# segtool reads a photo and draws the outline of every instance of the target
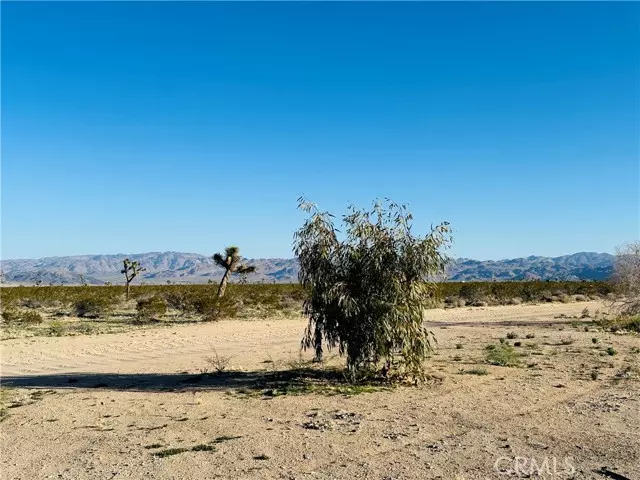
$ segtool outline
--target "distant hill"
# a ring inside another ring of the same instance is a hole
[[[529,279],[588,280],[603,280],[609,278],[613,272],[614,255],[603,253],[582,252],[558,257],[547,257],[533,256],[515,259],[492,261],[480,261],[462,258],[456,260],[449,268],[448,275],[449,280],[461,281],[482,280],[525,280]]]
[[[223,272],[208,256],[191,253],[169,252],[153,252],[141,254],[89,255],[0,261],[5,283],[16,284],[32,284],[40,278],[43,284],[80,284],[82,277],[87,284],[122,283],[122,260],[127,257],[141,263],[146,269],[139,281],[147,283],[204,283],[219,280]],[[562,280],[605,279],[611,275],[613,268],[613,254],[582,252],[553,258],[533,256],[508,260],[480,261],[463,258],[454,260],[448,270],[448,279],[454,281],[493,280],[556,279]],[[246,263],[256,266],[257,272],[248,276],[248,282],[286,283],[297,281],[298,264],[295,259],[246,259]]]

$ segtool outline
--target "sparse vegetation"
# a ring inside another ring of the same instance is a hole
[[[580,294],[586,301],[587,297],[604,298],[615,290],[614,285],[608,282],[602,281],[545,281],[533,280],[531,281],[513,281],[491,282],[486,281],[470,282],[448,282],[439,284],[438,296],[445,299],[455,299],[459,298],[465,300],[466,304],[472,304],[478,301],[483,301],[491,305],[502,305],[506,304],[517,305],[526,302],[552,301],[555,295],[555,301],[560,301],[562,296],[567,295],[574,298]],[[450,301],[450,305],[455,306],[454,302]],[[555,291],[558,295],[550,293]]]
[[[298,284],[244,284],[230,283],[223,298],[218,299],[214,288],[206,284],[190,285],[172,283],[159,285],[130,285],[130,297],[136,300],[134,307],[125,301],[121,286],[114,285],[72,286],[2,287],[2,337],[41,335],[51,335],[49,325],[51,321],[60,321],[60,326],[54,328],[56,335],[70,335],[117,332],[135,328],[145,328],[170,325],[177,322],[211,321],[229,318],[268,318],[297,315],[303,308],[303,302],[310,292]],[[516,292],[530,292],[532,298],[544,287],[551,285],[556,290],[595,292],[595,297],[611,290],[611,285],[601,282],[533,282],[489,282],[479,290],[489,293],[488,300],[491,305],[497,302],[493,292],[505,291],[504,295],[509,296]],[[596,313],[597,320],[594,324],[611,331],[638,331],[640,324],[637,317],[605,317],[601,314]],[[144,310],[138,313],[137,302],[155,297],[165,300],[167,309],[164,315],[147,315]],[[448,282],[437,284],[438,289],[431,292],[432,296],[426,303],[426,307],[431,308],[439,305],[441,294],[448,291],[456,293],[461,287],[475,282],[460,283]],[[37,312],[42,320],[39,324],[36,316],[26,317],[28,321],[21,321],[25,311]],[[454,307],[467,302],[455,295],[456,301]],[[141,321],[161,318],[162,322]]]
[[[614,332],[620,331],[633,332],[640,332],[640,315],[633,316],[624,315],[609,319],[603,318],[596,323],[607,330]]]

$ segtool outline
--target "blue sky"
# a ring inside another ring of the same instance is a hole
[[[167,250],[212,253],[233,242],[249,257],[291,257],[292,233],[304,220],[295,203],[301,193],[334,213],[343,213],[348,203],[365,206],[379,196],[410,204],[418,230],[445,219],[455,228],[453,255],[484,259],[613,250],[620,242],[639,239],[640,15],[639,3],[170,3],[134,2],[2,3],[2,258],[18,258],[95,253],[129,253]]]

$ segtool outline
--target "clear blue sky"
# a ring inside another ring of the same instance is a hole
[[[134,2],[2,3],[2,258],[175,250],[210,254],[233,242],[249,257],[291,257],[292,234],[304,218],[296,210],[296,198],[302,194],[337,214],[349,204],[366,205],[379,196],[410,204],[419,228],[447,219],[455,229],[454,255],[484,259],[613,250],[620,242],[639,239],[640,3],[168,3]]]

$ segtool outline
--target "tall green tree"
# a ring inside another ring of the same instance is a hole
[[[218,293],[218,298],[222,298],[224,296],[228,283],[230,277],[232,273],[245,274],[255,272],[256,268],[253,266],[245,265],[241,264],[242,258],[239,253],[239,248],[236,246],[230,246],[225,249],[224,254],[218,253],[214,254],[212,258],[217,265],[225,269],[225,271],[220,283]]]
[[[344,231],[340,233],[334,223],[336,218],[329,213],[320,211],[315,205],[301,198],[298,207],[310,215],[294,236],[294,251],[300,263],[299,281],[311,291],[303,307],[309,321],[302,343],[303,348],[314,348],[317,359],[321,359],[323,340],[330,349],[337,347],[340,354],[346,355],[347,369],[354,376],[360,370],[378,366],[384,361],[383,373],[393,370],[396,375],[423,379],[423,363],[432,348],[433,335],[424,327],[423,314],[436,290],[435,276],[443,274],[448,260],[442,251],[451,243],[451,229],[446,222],[435,227],[424,237],[415,235],[412,230],[412,217],[405,206],[389,201],[375,202],[371,210],[349,207],[348,213],[342,216]]]

